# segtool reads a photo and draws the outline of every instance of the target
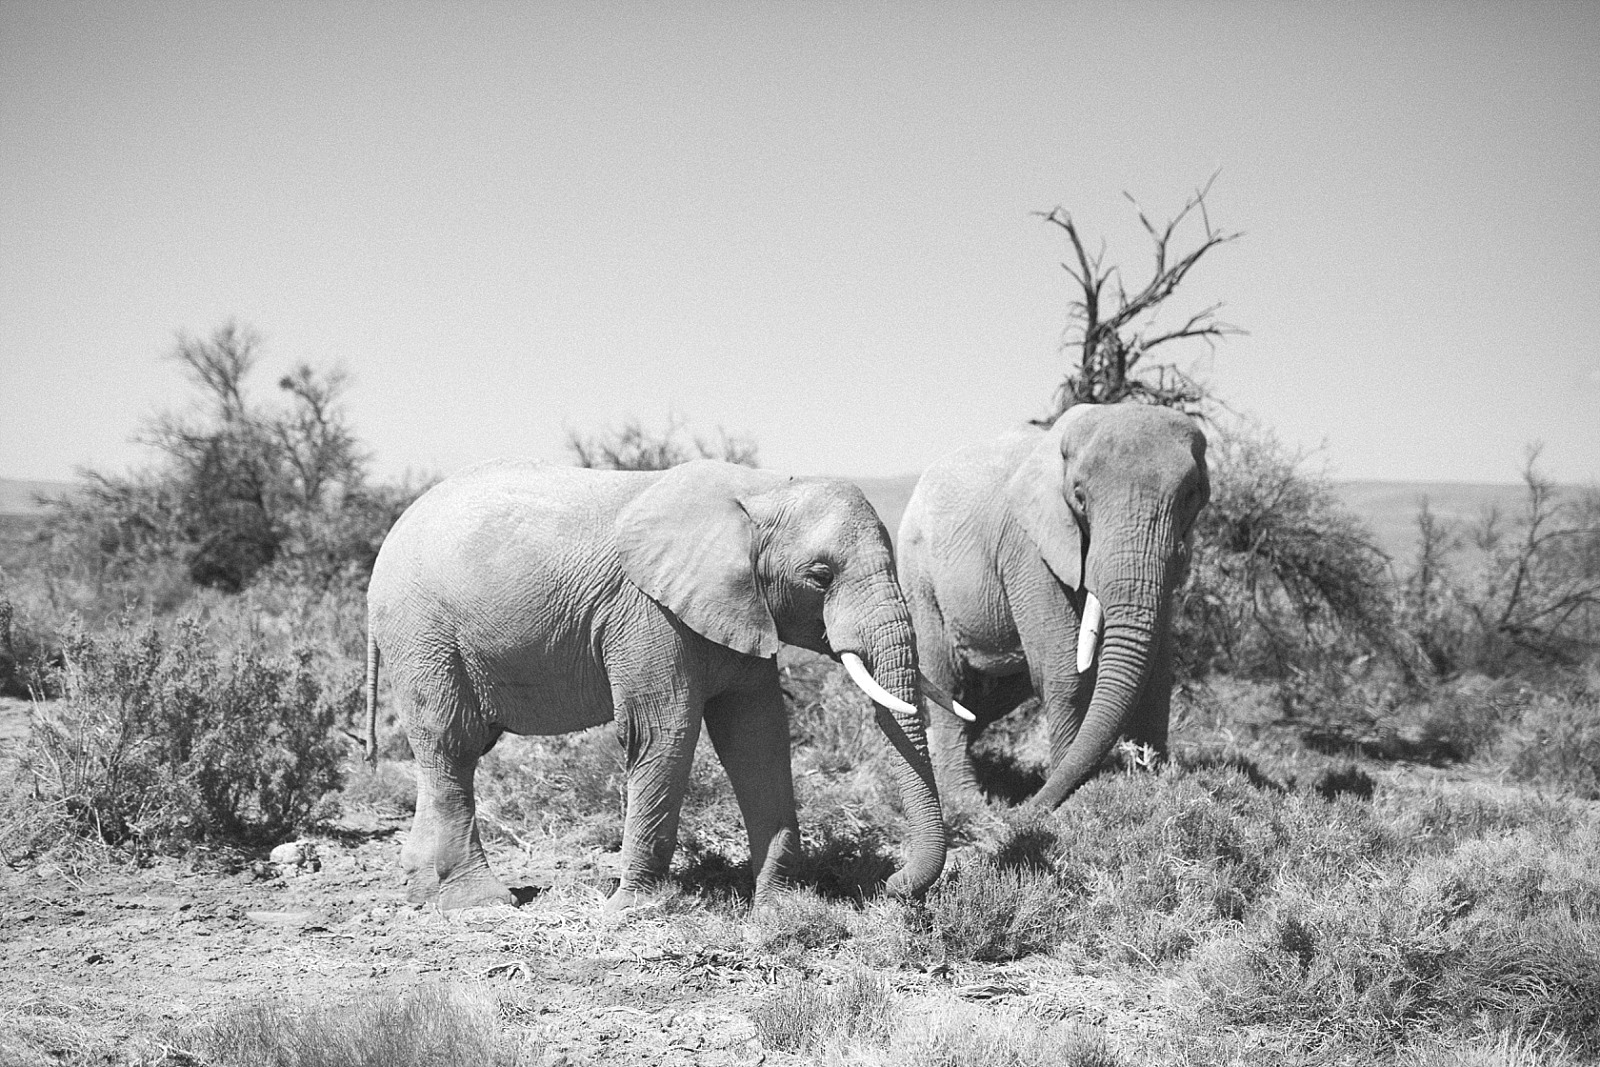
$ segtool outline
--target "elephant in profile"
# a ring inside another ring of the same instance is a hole
[[[1172,686],[1172,616],[1175,592],[1186,578],[1193,525],[1210,496],[1203,434],[1189,417],[1171,410],[1136,404],[1080,405],[1070,408],[1047,429],[1029,428],[959,451],[927,469],[913,492],[899,531],[900,577],[912,610],[922,666],[934,687],[945,689],[972,721],[933,707],[929,737],[942,795],[978,793],[969,745],[981,731],[1034,694],[1040,698],[1050,731],[1051,771],[1033,803],[1054,808],[1087,779],[1121,735],[1165,753]]]
[[[835,657],[877,703],[877,722],[899,756],[894,766],[909,824],[909,861],[888,880],[891,893],[918,895],[938,877],[945,858],[945,836],[920,707],[921,684],[909,609],[896,579],[888,534],[858,488],[840,480],[788,477],[722,462],[696,461],[662,472],[596,471],[538,463],[498,461],[476,467],[434,486],[403,513],[380,549],[369,586],[368,693],[370,745],[380,658],[390,675],[416,761],[419,787],[414,827],[401,852],[410,898],[447,909],[513,901],[512,895],[490,870],[475,823],[474,766],[503,733],[551,735],[613,722],[625,756],[626,788],[621,882],[606,909],[626,908],[642,888],[666,875],[677,841],[680,811],[702,722],[731,781],[747,832],[758,900],[783,880],[797,859],[799,843],[787,720],[775,657],[780,641]]]

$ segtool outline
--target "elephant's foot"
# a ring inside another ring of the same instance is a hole
[[[422,905],[433,903],[440,896],[440,882],[430,867],[408,872],[406,876],[406,898],[411,904]]]
[[[636,890],[619,886],[603,904],[602,913],[607,916],[620,916],[631,910],[639,903],[640,893]]]
[[[650,880],[633,886],[619,885],[602,906],[602,916],[609,920],[619,919],[630,914],[647,912],[661,907],[670,897],[670,891],[666,891],[666,883],[660,880]]]
[[[450,912],[467,908],[484,907],[500,905],[516,906],[516,898],[514,894],[490,874],[482,873],[451,880],[439,889],[438,904],[441,911]]]
[[[776,905],[799,888],[798,883],[787,876],[774,874],[765,876],[758,876],[755,883],[752,901],[752,908],[757,910]]]

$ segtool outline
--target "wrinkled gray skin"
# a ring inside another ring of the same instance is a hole
[[[698,461],[664,472],[610,472],[506,461],[479,466],[429,489],[396,523],[377,558],[369,590],[369,700],[375,700],[377,654],[391,677],[418,768],[419,792],[414,827],[401,852],[410,896],[447,910],[514,900],[486,863],[474,816],[473,780],[476,763],[504,731],[548,736],[613,722],[625,754],[627,775],[622,880],[607,909],[627,907],[640,889],[665,876],[676,845],[680,810],[702,721],[731,780],[747,830],[758,900],[782,881],[799,853],[788,727],[775,657],[781,641],[833,656],[853,650],[887,691],[919,708],[918,668],[908,609],[897,582],[888,535],[857,487],[837,480],[792,478],[720,462]],[[900,756],[896,769],[910,826],[911,858],[889,881],[890,892],[918,894],[938,878],[946,842],[921,718],[878,708],[878,723]]]
[[[1126,404],[1075,406],[1046,431],[1031,427],[958,452],[928,469],[913,492],[899,534],[901,580],[911,604],[922,667],[931,681],[946,687],[978,720],[970,724],[931,704],[930,741],[942,796],[978,794],[969,746],[982,730],[1034,694],[1040,696],[1050,729],[1051,773],[1033,803],[1054,808],[1087,779],[1121,735],[1165,753],[1172,683],[1171,615],[1174,593],[1186,576],[1191,528],[1209,496],[1204,437],[1190,419],[1171,410]],[[1082,675],[1077,668],[1078,629],[1088,589],[1104,606],[1104,631],[1095,665]]]

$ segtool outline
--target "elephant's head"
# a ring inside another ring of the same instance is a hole
[[[946,841],[920,709],[919,671],[909,610],[897,581],[890,540],[877,514],[855,485],[835,479],[792,478],[716,461],[697,461],[669,470],[621,512],[616,526],[625,575],[690,628],[713,641],[752,656],[773,657],[781,641],[840,659],[878,703],[878,723],[898,753],[897,774],[911,830],[911,859],[889,882],[890,891],[915,895],[931,884],[942,870]]]
[[[1136,404],[1075,406],[1059,418],[1019,467],[1006,488],[1010,509],[1058,580],[1073,594],[1082,618],[1078,661],[1080,674],[1096,666],[1094,692],[1084,720],[1067,752],[1060,758],[1036,800],[1043,805],[1056,805],[1083,782],[1108,752],[1129,721],[1171,624],[1173,594],[1185,577],[1194,522],[1209,498],[1204,436],[1191,419],[1172,410]]]

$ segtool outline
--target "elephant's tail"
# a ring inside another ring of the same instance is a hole
[[[369,632],[367,641],[366,686],[367,731],[365,745],[365,760],[375,769],[378,757],[377,732],[378,680],[380,654],[375,636]]]

